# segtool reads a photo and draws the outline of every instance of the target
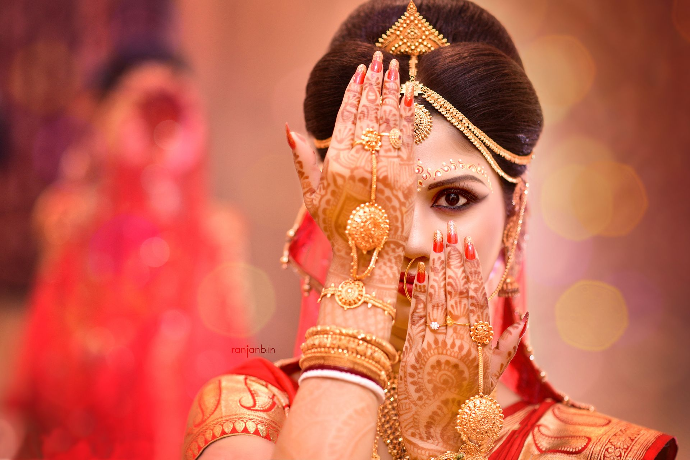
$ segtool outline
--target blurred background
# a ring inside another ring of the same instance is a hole
[[[117,303],[104,307],[116,312],[118,324],[145,319],[164,329],[123,345],[109,318],[82,318],[64,336],[64,346],[72,346],[70,331],[78,331],[90,352],[106,361],[117,351],[141,342],[157,360],[175,359],[180,372],[197,375],[178,389],[190,401],[203,379],[221,372],[244,355],[225,356],[226,347],[263,347],[267,360],[291,357],[298,322],[300,291],[296,276],[280,267],[285,231],[291,227],[302,199],[282,127],[287,120],[294,131],[304,132],[302,103],[307,76],[342,20],[361,2],[354,0],[237,1],[233,0],[4,0],[0,5],[0,400],[13,394],[15,382],[38,372],[19,368],[28,343],[40,351],[42,330],[27,328],[31,316],[51,318],[65,313],[54,306],[69,301],[60,286],[81,280],[79,269],[67,276],[69,261],[59,256],[69,238],[86,224],[92,233],[73,250],[90,260],[84,273],[94,279],[93,291],[74,300],[85,309],[97,304],[117,285],[125,293],[117,301],[159,305],[155,318],[140,310],[123,315]],[[574,399],[594,404],[599,411],[678,436],[682,453],[690,438],[690,398],[686,389],[690,368],[686,331],[690,318],[690,256],[687,148],[690,143],[690,0],[603,2],[595,0],[479,0],[512,34],[545,110],[545,129],[530,170],[531,198],[528,253],[530,328],[536,358],[552,383]],[[9,411],[0,413],[0,458],[10,457],[28,433],[18,431]],[[182,358],[169,350],[190,337],[206,337]],[[71,459],[69,435],[52,439],[55,451]],[[103,192],[114,179],[133,181],[128,193]],[[182,443],[173,423],[154,435]],[[134,107],[141,124],[129,126],[126,113]],[[165,271],[170,265],[190,276],[176,278]],[[141,204],[136,189],[158,198]],[[180,447],[173,445],[167,454],[146,452],[156,458],[167,458]],[[175,165],[175,174],[162,173],[159,165]],[[108,82],[127,82],[126,91],[116,90]],[[124,276],[133,276],[137,281],[122,288]],[[75,414],[73,426],[90,424]],[[114,448],[103,441],[103,459]]]

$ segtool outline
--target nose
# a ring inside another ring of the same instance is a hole
[[[415,205],[413,213],[412,224],[405,249],[405,257],[409,260],[419,257],[428,257],[431,246],[433,234],[432,232],[427,232],[424,223],[425,220],[419,207]]]

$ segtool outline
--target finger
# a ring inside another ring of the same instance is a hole
[[[286,134],[288,143],[293,152],[293,157],[295,168],[297,172],[302,190],[305,205],[311,214],[318,201],[317,190],[321,174],[317,157],[317,153],[311,148],[303,137],[296,133],[291,132],[288,123],[285,124]]]
[[[406,92],[399,104],[400,112],[400,129],[402,133],[403,144],[400,153],[402,162],[412,162],[413,158],[414,132],[415,114],[413,85],[409,83],[406,87]]]
[[[479,321],[490,322],[490,318],[488,308],[488,301],[482,276],[480,262],[477,256],[476,251],[470,237],[465,237],[465,270],[467,275],[468,289],[468,298],[469,318],[471,325]]]
[[[375,52],[364,81],[357,116],[354,139],[360,139],[363,132],[367,129],[372,129],[379,132],[379,122],[378,118],[379,114],[381,97],[381,85],[383,77],[383,56],[381,51]]]
[[[492,353],[491,364],[489,372],[492,381],[491,384],[495,384],[508,366],[510,362],[515,355],[520,341],[526,331],[529,317],[529,313],[526,313],[522,320],[515,323],[506,329],[500,337],[496,344]]]
[[[464,327],[467,330],[469,323],[467,285],[463,252],[457,247],[458,238],[454,222],[449,220],[448,225],[446,255],[446,282],[447,316],[455,323],[461,323],[448,327],[447,332],[448,336],[458,333],[458,328]]]
[[[395,128],[399,129],[400,125],[400,99],[399,62],[394,58],[391,62],[383,83],[383,88],[382,105],[379,114],[380,129],[382,133],[388,133]],[[390,149],[393,153],[397,156],[396,149]],[[382,142],[390,142],[390,138]]]
[[[426,267],[423,261],[417,264],[417,272],[413,288],[412,300],[408,325],[408,330],[406,344],[410,343],[410,347],[416,344],[421,344],[425,336],[426,331],[427,289],[427,284]]]
[[[363,85],[366,73],[366,65],[360,64],[350,81],[346,90],[337,116],[333,134],[330,145],[330,148],[337,150],[346,151],[350,150],[353,142],[358,110],[360,103]]]
[[[429,258],[429,266],[427,270],[427,275],[429,279],[427,303],[427,324],[432,333],[445,333],[445,329],[446,307],[446,280],[445,259],[443,235],[438,229],[434,234],[433,241],[433,250]]]

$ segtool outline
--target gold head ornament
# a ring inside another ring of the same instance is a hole
[[[410,1],[404,14],[398,19],[394,25],[381,36],[376,45],[388,52],[395,55],[410,55],[410,79],[400,90],[404,94],[406,85],[414,85],[414,94],[423,98],[454,126],[463,133],[482,154],[494,171],[501,177],[511,183],[518,183],[518,178],[506,174],[495,160],[490,151],[517,165],[528,165],[533,158],[533,154],[523,156],[514,154],[503,148],[477,127],[455,107],[439,94],[416,80],[418,57],[422,55],[442,47],[449,46],[447,39],[431,25],[418,11],[413,1]],[[432,127],[431,113],[422,105],[415,102],[415,143],[420,144],[430,135]]]
[[[448,41],[418,13],[416,6],[411,0],[404,15],[378,40],[376,46],[384,49],[392,54],[403,55],[410,55],[410,76],[413,80],[416,75],[416,70],[417,56],[421,55],[441,47],[449,45]]]

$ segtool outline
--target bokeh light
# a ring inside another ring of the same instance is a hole
[[[582,100],[592,86],[596,72],[596,66],[587,48],[576,37],[565,35],[547,35],[539,38],[530,44],[523,52],[523,60],[526,71],[536,90],[544,111],[545,123],[554,123],[563,119],[573,105]]]
[[[614,237],[626,235],[636,227],[648,209],[648,200],[644,185],[634,169],[630,166],[618,162],[608,161],[592,163],[588,169],[590,174],[604,178],[610,192],[605,196],[610,196],[612,200],[612,210],[608,224],[600,231],[600,235]]]
[[[275,290],[271,281],[267,274],[262,270],[249,264],[233,262],[221,265],[204,278],[198,290],[198,306],[201,318],[206,327],[214,331],[227,336],[245,336],[254,334],[262,328],[273,316],[276,306]]]
[[[633,168],[625,164],[612,161],[596,161],[585,166],[578,164],[572,164],[561,167],[548,176],[541,190],[541,206],[544,220],[553,231],[566,238],[578,241],[597,235],[614,237],[628,234],[640,221],[648,208],[648,201],[644,186]]]
[[[605,178],[598,175],[589,173],[588,168],[580,165],[569,165],[561,168],[549,175],[542,186],[541,195],[541,205],[543,218],[547,225],[556,233],[568,239],[579,241],[593,236],[599,233],[609,224],[613,212],[613,208],[611,191]]]
[[[628,326],[628,314],[626,302],[618,289],[606,283],[590,280],[583,280],[570,287],[558,300],[555,307],[555,315],[557,327],[561,338],[567,343],[577,348],[590,351],[599,351],[607,349],[619,339]]]
[[[575,164],[585,166],[598,161],[613,161],[615,158],[613,153],[609,147],[604,143],[592,137],[578,133],[561,140],[538,157],[538,161],[534,161],[534,167],[538,169],[537,174],[542,175],[566,165]]]
[[[168,261],[170,254],[170,249],[168,243],[163,239],[159,237],[154,237],[146,239],[141,245],[140,254],[143,262],[150,267],[160,267]]]
[[[683,37],[688,41],[690,41],[690,0],[674,0],[672,15],[674,26]]]

